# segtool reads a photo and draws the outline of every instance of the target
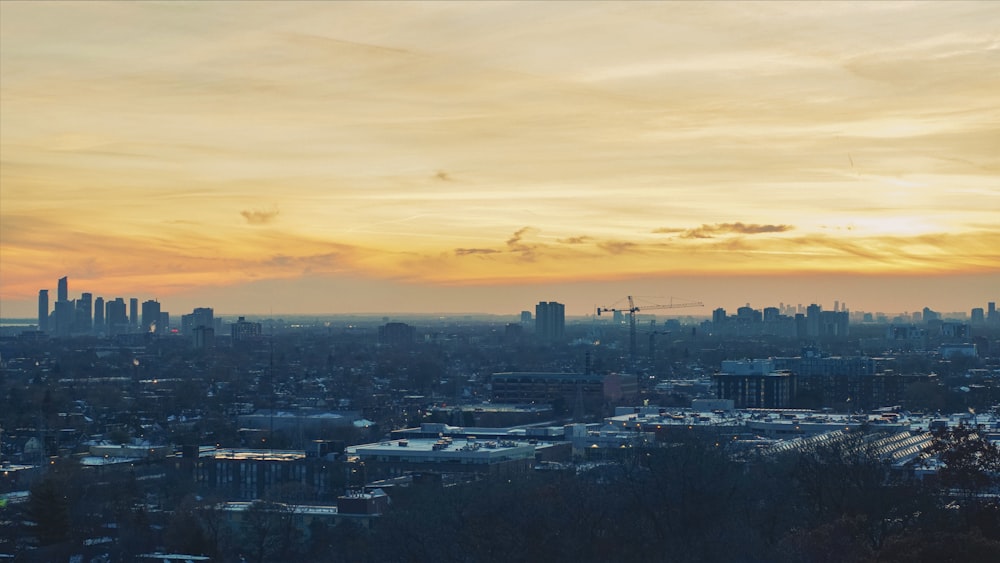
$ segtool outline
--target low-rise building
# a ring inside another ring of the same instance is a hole
[[[491,381],[494,403],[521,404],[546,404],[553,405],[558,414],[582,410],[584,414],[601,414],[605,406],[633,400],[638,396],[638,381],[635,375],[625,374],[611,374],[607,375],[591,374],[535,372],[503,372],[492,374]]]
[[[509,476],[524,475],[529,471],[535,460],[535,446],[525,441],[501,440],[479,440],[472,437],[457,440],[447,436],[437,439],[400,439],[347,447],[345,451],[349,459],[365,464],[367,478],[398,476],[407,472],[468,473]]]
[[[332,464],[321,458],[307,456],[306,451],[221,448],[192,446],[184,448],[181,456],[168,460],[173,469],[193,480],[201,489],[217,491],[232,498],[249,500],[264,498],[268,490],[278,485],[296,483],[309,488],[317,498],[331,498],[335,493],[331,488],[336,479],[331,479]]]
[[[785,408],[790,407],[795,396],[796,386],[796,376],[790,371],[771,371],[766,373],[732,373],[722,372],[713,376],[716,388],[716,398],[732,400],[736,408]]]

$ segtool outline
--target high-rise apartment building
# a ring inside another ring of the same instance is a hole
[[[133,329],[137,329],[139,325],[139,303],[137,298],[130,298],[129,303],[129,312],[128,321],[130,325]]]
[[[776,370],[772,359],[756,359],[752,360],[722,361],[720,372],[712,376],[717,398],[732,400],[737,408],[788,408],[795,396],[796,384],[796,376],[786,370]]]
[[[49,298],[47,289],[39,290],[38,301],[38,330],[42,332],[48,332],[49,328],[48,324],[49,316]]]
[[[551,342],[562,340],[565,333],[565,322],[564,305],[557,302],[540,302],[536,305],[535,316],[535,328],[536,338],[542,341]]]
[[[75,334],[89,334],[92,330],[92,316],[93,298],[91,293],[81,293],[81,297],[75,301],[75,312],[72,332]]]
[[[716,308],[712,313],[712,321],[718,329],[727,319],[727,311],[723,308]]]
[[[746,306],[737,308],[736,321],[743,324],[752,324],[761,322],[762,318],[762,314],[761,311],[754,309],[748,303]]]
[[[821,320],[822,306],[815,304],[810,304],[806,309],[806,336],[813,338],[820,336],[821,328]]]
[[[160,303],[154,300],[148,300],[142,303],[142,321],[141,328],[142,332],[156,332],[158,323],[160,322]]]
[[[849,334],[849,313],[846,311],[822,311],[820,314],[820,326],[819,337],[847,337]]]
[[[54,323],[53,332],[60,337],[69,337],[73,328],[75,317],[75,306],[73,302],[68,299],[68,277],[64,276],[58,280],[57,295],[57,299],[54,309]]]
[[[94,299],[93,314],[93,328],[94,332],[100,334],[105,332],[105,303],[103,297],[98,297]]]
[[[64,276],[58,280],[57,297],[57,301],[68,301],[68,277]]]
[[[193,343],[194,349],[200,349],[213,348],[215,340],[215,332],[213,327],[199,326],[192,329]]]
[[[54,331],[57,336],[65,338],[71,335],[74,323],[75,315],[75,307],[74,302],[66,300],[62,300],[55,303],[54,316],[55,324]]]
[[[123,298],[119,297],[115,299],[107,302],[105,306],[106,311],[105,318],[107,334],[112,335],[123,334],[129,331],[129,320],[126,312],[127,308],[126,304]]]
[[[392,346],[408,346],[414,343],[416,335],[415,328],[405,323],[399,322],[391,322],[383,325],[378,328],[378,340],[380,344]]]
[[[237,321],[231,325],[231,337],[234,342],[248,340],[260,337],[262,332],[262,327],[261,323],[246,321],[245,317],[240,316]]]
[[[197,328],[201,327],[214,328],[215,324],[214,319],[214,312],[212,308],[203,307],[201,308],[195,308],[192,313],[181,316],[181,333],[187,336],[192,336]]]

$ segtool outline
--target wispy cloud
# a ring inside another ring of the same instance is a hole
[[[239,213],[246,219],[248,224],[253,225],[264,225],[272,223],[279,216],[279,211],[276,207],[270,210],[244,210]]]
[[[692,229],[680,229],[667,227],[655,229],[652,233],[659,234],[679,234],[681,238],[692,239],[699,239],[730,235],[749,235],[786,232],[795,228],[791,225],[759,224],[746,224],[741,222],[727,223],[704,224]]]
[[[619,255],[634,252],[642,251],[644,247],[638,243],[626,241],[606,241],[597,244],[597,246],[603,250],[613,255]]]
[[[430,12],[421,3],[318,3],[307,13],[288,3],[202,3],[197,10],[165,12],[154,3],[5,3],[0,21],[3,117],[0,298],[27,296],[65,272],[122,281],[134,270],[170,272],[142,283],[211,284],[340,272],[426,283],[469,283],[473,280],[588,279],[603,276],[810,271],[963,271],[998,267],[998,190],[995,3],[742,4],[738,3],[558,3],[440,3]],[[873,35],[853,24],[860,17],[885,33]]]
[[[458,248],[454,250],[455,256],[478,255],[484,255],[500,253],[501,251],[496,249],[484,248]]]
[[[535,252],[539,249],[539,244],[531,244],[524,242],[524,237],[533,230],[531,227],[523,227],[515,232],[506,242],[507,247],[510,252],[518,254],[522,260],[531,261],[535,260],[537,256]]]

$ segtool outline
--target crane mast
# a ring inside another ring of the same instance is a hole
[[[703,306],[703,302],[693,302],[673,303],[671,299],[671,304],[659,304],[636,306],[632,295],[627,296],[628,305],[628,309],[611,307],[599,307],[595,310],[598,316],[603,312],[617,312],[628,313],[629,323],[629,351],[631,370],[635,373],[637,352],[636,335],[636,313],[642,310],[652,310]]]

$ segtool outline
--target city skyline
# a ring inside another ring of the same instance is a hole
[[[445,316],[482,315],[520,317],[521,323],[534,324],[537,332],[548,332],[549,328],[539,328],[539,325],[562,324],[564,318],[593,318],[604,313],[607,318],[628,312],[631,306],[644,317],[704,319],[715,322],[720,314],[739,313],[743,308],[763,314],[766,321],[768,314],[790,316],[816,311],[850,313],[856,322],[923,322],[929,311],[939,318],[962,319],[976,324],[996,322],[996,301],[973,303],[963,309],[940,309],[925,305],[912,310],[890,311],[879,309],[852,309],[849,303],[834,299],[831,305],[818,302],[773,301],[745,302],[729,307],[716,304],[676,300],[654,301],[647,297],[626,296],[605,307],[591,308],[565,315],[565,303],[541,301],[534,306],[534,319],[530,308],[494,313],[479,311],[435,312],[421,311],[365,311],[340,315],[331,313],[248,313],[241,311],[221,311],[216,316],[212,305],[204,303],[191,307],[185,302],[179,309],[193,311],[175,318],[201,315],[206,311],[217,317],[279,317],[287,315],[320,319],[341,316],[368,316],[389,319],[394,315],[398,318],[441,315]],[[69,276],[57,279],[57,299],[50,302],[48,288],[39,289],[36,303],[38,328],[43,331],[64,332],[72,325],[78,330],[80,321],[97,329],[104,321],[105,309],[107,305],[107,318],[124,327],[139,328],[141,318],[164,320],[169,323],[169,311],[160,309],[164,304],[155,298],[143,299],[140,318],[140,298],[119,296],[112,298],[86,291],[75,294],[69,290]],[[0,321],[26,321],[24,317],[0,316]],[[143,319],[141,333],[149,330],[148,322]],[[74,317],[60,319],[60,307],[65,308],[62,314]]]
[[[542,300],[565,303],[567,316],[583,315],[629,295],[705,302],[705,308],[682,313],[709,316],[713,308],[784,303],[832,305],[835,300],[864,311],[967,311],[1000,297],[1000,184],[998,174],[1000,43],[993,28],[1000,6],[981,2],[917,3],[114,3],[0,3],[0,86],[2,166],[0,170],[0,317],[35,317],[38,294],[64,275],[95,296],[159,299],[178,312],[209,305],[224,314],[459,313],[516,314]]]

